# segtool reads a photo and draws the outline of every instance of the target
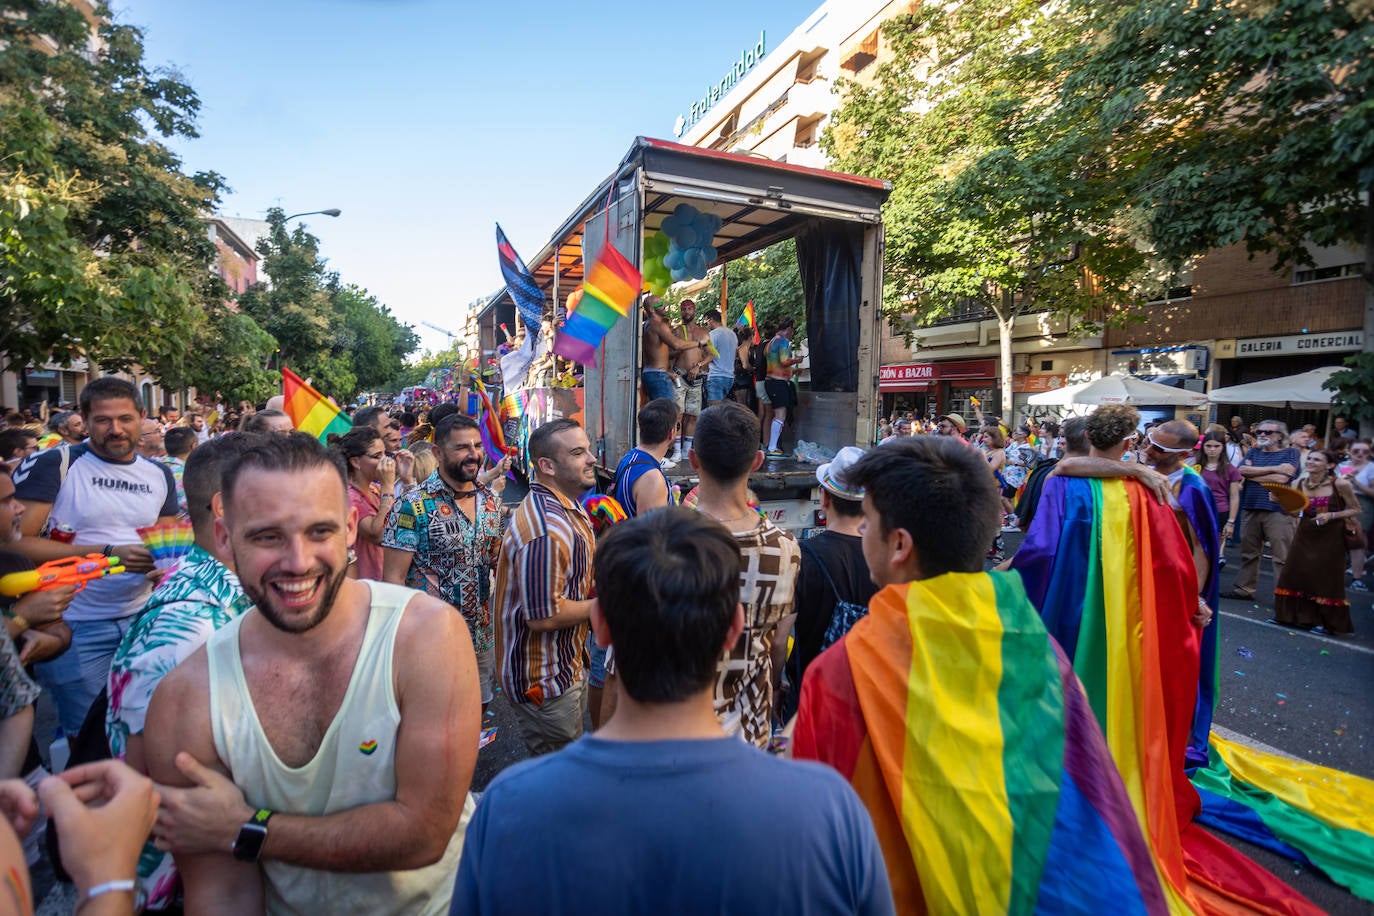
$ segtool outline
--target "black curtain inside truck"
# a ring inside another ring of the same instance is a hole
[[[796,238],[798,264],[807,310],[807,339],[810,357],[810,386],[812,391],[835,392],[855,392],[858,388],[858,353],[860,329],[861,276],[863,226],[828,220],[813,220],[803,226]]]

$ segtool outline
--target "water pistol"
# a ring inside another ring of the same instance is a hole
[[[0,577],[0,596],[16,597],[33,592],[74,585],[79,593],[89,581],[112,575],[120,574],[126,571],[119,557],[99,554],[89,554],[83,557],[70,557],[46,562],[32,570],[11,573]]]

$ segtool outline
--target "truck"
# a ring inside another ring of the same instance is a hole
[[[846,445],[872,446],[879,423],[877,390],[881,326],[883,243],[882,205],[891,191],[890,182],[639,136],[619,164],[562,223],[528,265],[559,319],[565,314],[567,297],[581,284],[583,267],[608,243],[638,267],[643,264],[643,244],[682,203],[719,216],[722,225],[712,242],[718,253],[717,265],[748,257],[778,242],[795,238],[804,294],[810,383],[801,387],[789,445],[805,440],[833,452]],[[585,367],[579,390],[546,399],[554,415],[572,415],[581,421],[594,447],[603,480],[637,441],[636,416],[642,402],[639,381],[642,316],[638,305],[606,334],[595,365]],[[804,536],[821,523],[815,465],[791,457],[769,460],[751,475],[750,483],[764,513],[781,526]],[[515,310],[509,291],[503,288],[478,315],[479,347],[495,347],[502,323],[514,328]],[[688,462],[666,472],[670,482],[686,494],[696,483]],[[537,410],[527,418],[536,425],[551,414]]]

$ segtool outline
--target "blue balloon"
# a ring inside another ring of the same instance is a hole
[[[679,269],[673,269],[669,272],[673,282],[680,282],[687,279],[689,276],[685,270]]]
[[[684,203],[680,203],[674,209],[673,216],[677,217],[681,222],[688,223],[695,220],[700,211],[690,204]]]
[[[669,250],[668,254],[664,256],[663,262],[671,271],[682,270],[685,265],[684,251],[672,245]]]

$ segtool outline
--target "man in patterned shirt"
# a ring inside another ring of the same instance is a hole
[[[529,751],[533,756],[556,751],[580,737],[587,703],[587,664],[586,643],[592,599],[592,559],[595,537],[591,522],[578,499],[595,484],[595,458],[585,431],[574,421],[559,418],[538,427],[528,439],[532,476],[529,492],[512,519],[503,542],[497,569],[496,589],[499,601],[502,654],[502,681]]]
[[[491,577],[509,516],[498,495],[479,481],[484,453],[478,423],[463,414],[451,414],[439,422],[434,437],[439,466],[427,479],[406,490],[387,519],[382,537],[384,581],[424,591],[458,609],[468,624],[477,658],[483,705],[492,702],[495,647],[490,601]]]
[[[230,566],[231,558],[219,556],[214,539],[214,506],[219,502],[222,469],[258,439],[256,434],[231,433],[196,447],[187,458],[183,479],[195,538],[193,547],[154,591],[114,655],[109,675],[106,732],[112,755],[125,761],[142,774],[148,772],[144,751],[144,724],[154,691],[165,675],[207,641],[210,635],[252,606]],[[176,870],[170,853],[161,852],[149,841],[138,863],[139,893],[146,910],[164,910],[176,904],[178,886]]]
[[[720,660],[715,692],[715,710],[723,728],[758,746],[767,747],[771,735],[774,695],[794,615],[794,585],[800,566],[800,550],[794,538],[762,516],[748,502],[748,475],[764,461],[759,449],[759,422],[754,414],[733,401],[707,407],[698,418],[698,432],[689,458],[700,479],[696,509],[723,524],[736,540],[743,558],[740,600],[744,608],[745,628],[738,642]]]

